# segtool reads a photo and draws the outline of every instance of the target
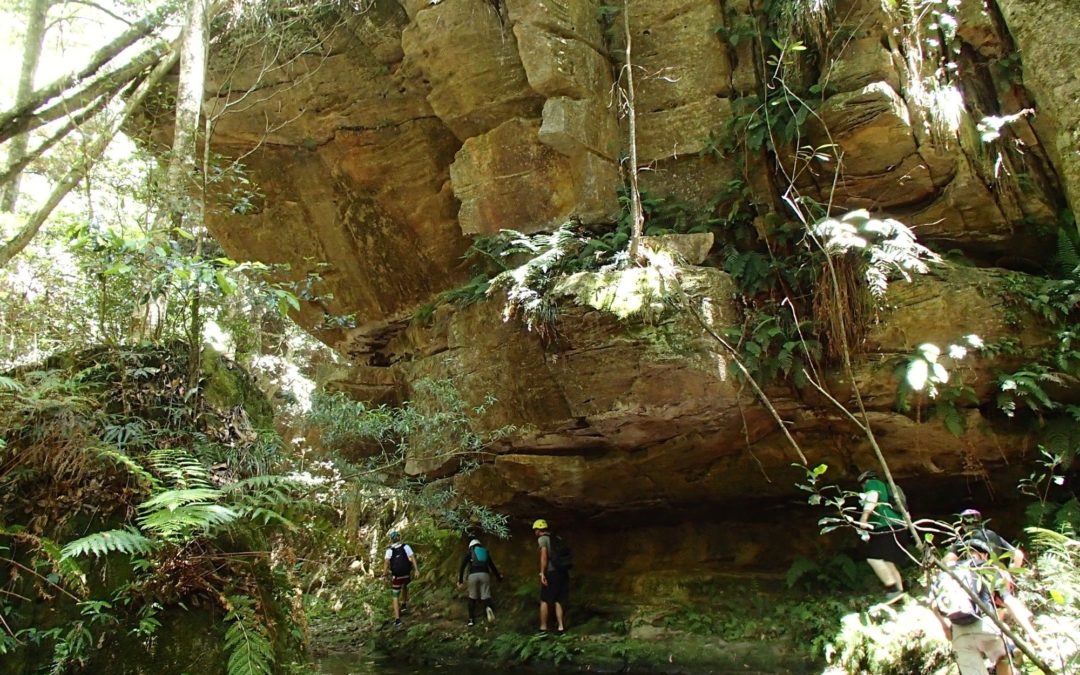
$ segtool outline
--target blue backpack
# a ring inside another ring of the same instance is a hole
[[[480,545],[471,547],[472,562],[475,566],[481,567],[485,566],[489,560],[489,554],[486,548]]]

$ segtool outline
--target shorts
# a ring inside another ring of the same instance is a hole
[[[407,576],[396,576],[391,579],[391,590],[392,596],[396,597],[400,595],[402,591],[407,589],[407,587],[411,580],[411,576],[405,575]]]
[[[478,573],[470,573],[467,579],[468,597],[473,600],[487,600],[491,599],[491,578],[489,573],[484,572]]]
[[[977,622],[967,625],[952,625],[952,645],[956,655],[956,659],[961,675],[985,675],[988,663],[992,666],[1007,655],[1006,645],[996,626],[989,619],[982,617]]]
[[[864,558],[883,560],[900,565],[910,562],[911,559],[905,551],[911,541],[911,534],[905,529],[875,531],[871,533],[869,541],[864,545]]]
[[[540,592],[540,601],[546,603],[558,603],[565,606],[567,602],[569,593],[569,584],[570,580],[568,571],[562,571],[555,570],[546,572],[546,577],[548,582],[547,586],[541,585]]]

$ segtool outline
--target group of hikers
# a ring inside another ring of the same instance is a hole
[[[556,633],[560,635],[565,632],[565,608],[569,597],[570,570],[573,566],[571,550],[562,539],[551,533],[546,520],[540,519],[533,522],[532,529],[537,540],[539,560],[539,631],[547,634],[552,613],[555,619]],[[467,588],[468,604],[468,626],[475,626],[481,605],[489,623],[495,622],[495,617],[491,589],[492,577],[501,582],[502,577],[488,549],[478,539],[474,538],[468,542],[468,549],[461,561],[458,572],[457,588]],[[391,544],[384,552],[384,574],[390,577],[394,625],[401,626],[401,614],[408,612],[408,587],[411,580],[418,572],[415,554],[412,548],[403,542],[398,531],[390,531],[389,536]]]
[[[1033,617],[1015,593],[1015,587],[1008,568],[1019,568],[1025,563],[1022,551],[988,528],[979,511],[970,508],[960,512],[952,543],[942,560],[947,570],[941,570],[930,587],[930,606],[951,643],[961,675],[987,675],[989,663],[996,675],[1011,675],[1014,649],[994,620],[986,614],[984,607],[997,613],[999,621],[1011,618],[1036,644],[1040,641],[1031,621]],[[903,577],[898,566],[913,560],[910,533],[898,508],[907,509],[902,492],[896,495],[872,470],[859,475],[861,507],[856,523],[864,543],[865,559],[886,589],[886,602],[895,602],[905,595]],[[572,556],[566,542],[551,533],[547,522],[540,518],[531,525],[537,541],[539,588],[539,631],[547,634],[553,616],[556,634],[566,631],[565,610],[568,599]],[[482,608],[488,623],[495,620],[491,589],[492,579],[503,580],[489,550],[477,538],[472,538],[458,568],[457,588],[468,590],[468,626],[475,626]],[[390,575],[394,624],[401,626],[401,615],[408,612],[408,584],[418,572],[415,554],[396,530],[389,533],[391,543],[384,553],[384,574]]]
[[[950,545],[941,560],[945,568],[938,571],[929,588],[929,605],[951,643],[961,675],[987,675],[988,665],[996,675],[1009,675],[1013,673],[1015,647],[997,624],[1009,620],[1019,626],[1034,644],[1040,644],[1040,639],[1032,623],[1032,614],[1017,595],[1010,569],[1020,569],[1026,560],[1022,551],[989,528],[978,509],[968,508],[959,513]],[[911,534],[897,507],[907,508],[902,492],[895,495],[874,471],[864,471],[858,478],[862,486],[860,516],[856,523],[862,532],[866,560],[885,588],[887,602],[895,602],[905,594],[902,576],[897,566],[912,560]],[[997,622],[988,614],[987,609],[996,614]]]

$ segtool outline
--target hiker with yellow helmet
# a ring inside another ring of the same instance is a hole
[[[568,600],[570,576],[569,572],[573,565],[570,549],[560,537],[551,534],[546,520],[538,519],[531,525],[538,542],[540,590],[539,629],[542,634],[547,634],[550,611],[549,606],[554,605],[557,624],[557,633],[561,636],[565,631],[565,606]]]

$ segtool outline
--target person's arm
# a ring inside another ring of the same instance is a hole
[[[547,584],[546,570],[548,565],[548,558],[549,554],[547,545],[545,545],[540,547],[540,570],[539,574],[542,585],[546,586]]]
[[[943,616],[936,610],[932,610],[932,612],[939,622],[943,630],[946,639],[951,642],[952,638],[952,626],[950,621]]]
[[[1031,621],[1032,613],[1020,599],[1009,591],[1004,591],[999,594],[1001,598],[1007,613],[1024,631],[1035,645],[1041,644],[1041,640]]]
[[[388,548],[384,556],[383,576],[387,575],[390,571],[390,561],[392,553]]]
[[[999,549],[1009,554],[1009,567],[1022,567],[1025,557],[1022,551],[1016,546],[995,532],[987,530],[987,533],[992,536],[993,542]]]
[[[872,526],[867,522],[878,504],[879,496],[876,490],[869,490],[861,496],[864,503],[863,510],[858,525],[864,529],[872,529]]]
[[[419,574],[416,558],[414,551],[406,544],[406,551],[411,565],[413,576],[418,576]]]
[[[489,568],[492,574],[500,581],[502,580],[502,575],[498,570],[489,552],[488,563]]]

